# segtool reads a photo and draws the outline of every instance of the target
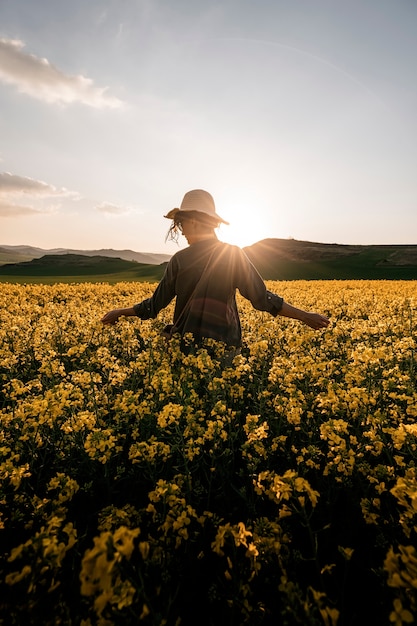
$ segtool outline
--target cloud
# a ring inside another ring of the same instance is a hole
[[[46,207],[35,208],[36,202],[51,198],[74,196],[77,195],[64,188],[59,189],[42,181],[5,172],[0,172],[0,217],[9,217],[27,215],[35,215],[49,213],[57,207]],[[22,204],[20,199],[23,197],[30,202]]]
[[[62,208],[60,201],[65,208],[65,200],[76,201],[83,201],[91,209],[94,203],[77,193],[64,188],[59,188],[42,181],[6,172],[0,172],[0,218],[7,217],[33,216],[53,213]],[[107,202],[95,203],[95,210],[105,215],[119,215],[129,213],[132,209],[131,207],[115,205]]]
[[[27,194],[39,196],[45,196],[68,195],[72,193],[64,188],[60,189],[41,181],[30,178],[17,175],[6,172],[0,172],[0,197],[5,194]]]
[[[126,207],[122,207],[107,203],[104,202],[99,205],[95,206],[98,211],[106,214],[117,215],[118,215],[130,212],[129,211]]]
[[[107,94],[107,87],[101,88],[94,86],[93,81],[82,75],[67,75],[50,63],[47,59],[38,57],[23,50],[25,45],[22,41],[0,38],[0,81],[16,86],[18,91],[48,103],[57,103],[64,104],[81,103],[96,108],[119,108],[123,106],[122,101]]]
[[[7,194],[28,194],[34,196],[41,196],[45,197],[56,196],[73,196],[77,194],[64,188],[57,188],[54,186],[38,180],[6,172],[0,172],[0,197]]]
[[[41,211],[34,208],[35,207],[14,204],[4,201],[0,196],[0,217],[14,217],[34,215],[45,213],[45,211]]]

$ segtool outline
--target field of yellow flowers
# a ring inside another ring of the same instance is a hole
[[[222,346],[209,345],[185,356],[174,339],[169,343],[159,334],[173,312],[170,307],[155,320],[123,319],[114,327],[103,327],[99,320],[108,309],[141,301],[155,289],[151,284],[0,285],[0,414],[1,418],[0,619],[1,625],[128,626],[239,625],[330,626],[413,624],[417,614],[417,402],[416,363],[417,282],[365,281],[268,282],[268,287],[293,304],[331,316],[331,326],[319,334],[294,321],[257,312],[244,299],[239,300],[245,347],[228,368],[221,367]]]

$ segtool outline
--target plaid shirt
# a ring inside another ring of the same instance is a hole
[[[243,251],[238,247],[223,243],[214,237],[193,244],[175,254],[169,261],[164,276],[151,297],[134,306],[135,314],[142,319],[152,319],[176,297],[172,332],[182,334],[191,333],[197,342],[205,338],[212,338],[238,348],[241,344],[241,326],[236,301],[236,289],[251,302],[255,309],[268,312],[275,317],[282,307],[283,299],[267,290],[264,281]]]

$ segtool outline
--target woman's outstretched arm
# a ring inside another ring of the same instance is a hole
[[[298,320],[302,322],[315,330],[317,330],[325,328],[329,325],[330,321],[327,317],[321,314],[313,312],[306,311],[302,309],[297,308],[288,303],[284,300],[281,308],[278,313],[278,315]]]

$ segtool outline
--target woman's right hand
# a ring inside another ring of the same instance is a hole
[[[119,309],[114,309],[105,314],[101,320],[101,322],[105,325],[114,325],[118,320],[121,315],[121,310]]]
[[[127,308],[120,308],[112,310],[105,314],[101,320],[104,325],[114,325],[118,321],[119,317],[124,316],[128,317],[129,316],[134,316],[136,315],[132,306]]]

